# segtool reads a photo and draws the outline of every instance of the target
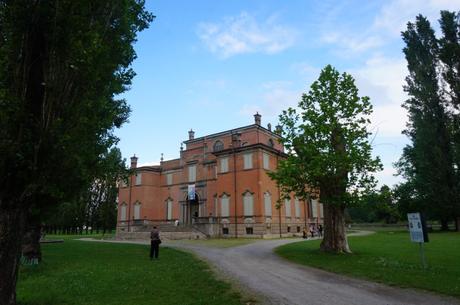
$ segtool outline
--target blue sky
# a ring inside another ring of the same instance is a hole
[[[291,106],[296,106],[302,93],[307,91],[324,66],[331,64],[341,72],[348,72],[354,76],[361,95],[369,96],[374,106],[371,129],[375,136],[373,142],[374,154],[381,156],[385,169],[375,175],[381,184],[393,185],[399,181],[391,164],[398,159],[407,140],[401,133],[406,121],[406,113],[400,106],[406,97],[402,88],[407,70],[402,50],[403,44],[400,35],[408,21],[413,21],[418,13],[427,16],[436,28],[440,9],[460,11],[460,0],[317,1],[235,0],[220,1],[204,0],[184,1],[167,0],[147,1],[147,9],[157,16],[149,28],[140,34],[135,47],[138,57],[132,65],[136,73],[131,90],[124,95],[132,109],[131,120],[116,132],[123,157],[127,159],[135,153],[138,157],[140,166],[158,163],[162,152],[166,160],[179,157],[180,143],[188,138],[187,130],[194,129],[197,137],[253,123],[253,115],[257,110],[262,116],[262,125],[270,123],[274,126],[281,111]]]

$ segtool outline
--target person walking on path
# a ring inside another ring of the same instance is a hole
[[[320,223],[318,230],[319,237],[323,237],[323,228],[321,224]]]
[[[159,231],[155,225],[152,230],[150,236],[151,240],[150,257],[151,260],[153,260],[153,258],[158,259],[159,251],[159,245],[161,242]]]
[[[303,239],[307,239],[308,237],[308,235],[306,227],[304,227],[303,230]]]

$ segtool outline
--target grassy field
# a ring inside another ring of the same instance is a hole
[[[413,287],[432,291],[443,294],[460,297],[460,233],[436,233],[430,234],[430,242],[424,245],[428,268],[424,269],[421,264],[418,244],[410,242],[409,233],[405,231],[380,231],[373,235],[349,238],[349,242],[353,255],[335,254],[325,254],[319,251],[319,240],[289,244],[276,249],[276,253],[285,258],[294,262],[334,272],[371,280],[402,287]]]
[[[19,304],[24,305],[79,304],[92,305],[101,304],[105,305],[120,304],[239,304],[243,303],[242,297],[226,283],[215,278],[206,264],[194,258],[191,254],[164,247],[160,251],[160,260],[150,261],[148,255],[149,247],[142,245],[99,243],[77,241],[71,239],[79,236],[49,236],[47,238],[65,239],[64,243],[54,244],[47,244],[43,246],[44,261],[38,266],[21,266],[17,292]]]

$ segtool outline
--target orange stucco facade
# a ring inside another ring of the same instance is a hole
[[[283,147],[279,142],[279,136],[268,127],[262,127],[260,123],[260,115],[256,114],[254,124],[206,136],[195,138],[193,130],[189,132],[189,140],[182,142],[186,145],[180,152],[180,158],[161,162],[159,166],[137,167],[137,157],[131,158],[131,166],[136,174],[131,176],[128,184],[120,185],[118,201],[118,230],[130,232],[136,225],[174,223],[184,226],[200,226],[209,231],[209,225],[213,226],[212,235],[245,236],[250,235],[259,236],[302,232],[303,227],[322,222],[322,206],[316,202],[305,202],[298,199],[292,193],[289,200],[282,200],[283,204],[280,209],[275,208],[280,197],[279,189],[266,173],[275,170],[279,160],[285,157]]]

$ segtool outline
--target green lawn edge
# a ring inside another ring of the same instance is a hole
[[[393,286],[405,288],[415,288],[455,297],[460,298],[460,233],[456,232],[430,234],[430,242],[423,245],[428,266],[425,270],[422,266],[418,244],[410,242],[409,233],[404,231],[382,231],[371,235],[363,236],[349,237],[349,243],[353,254],[338,254],[324,253],[319,250],[320,240],[296,242],[278,247],[274,250],[276,254],[283,258],[295,263],[357,278],[373,281]]]

